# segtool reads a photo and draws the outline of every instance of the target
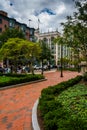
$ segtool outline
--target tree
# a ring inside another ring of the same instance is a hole
[[[56,43],[60,45],[61,45],[61,57],[60,61],[61,65],[61,72],[60,77],[63,77],[63,45],[66,44],[65,38],[63,36],[59,36],[61,37],[58,37],[54,39],[54,43]]]
[[[29,59],[30,65],[31,70],[34,75],[34,71],[33,66],[34,62],[37,58],[38,61],[40,59],[41,51],[42,51],[39,43],[34,43],[30,41],[29,40],[28,49],[28,50],[26,54],[26,58]]]
[[[71,16],[67,16],[67,21],[66,23],[62,23],[62,24],[64,28],[64,36],[66,40],[68,46],[72,47],[75,53],[77,53],[78,58],[79,60],[79,56],[82,56],[84,59],[85,60],[87,61],[87,4],[86,0],[74,0],[76,5],[77,11],[73,14],[72,18]]]
[[[10,38],[18,38],[16,37],[23,39],[25,39],[25,37],[22,31],[18,29],[14,28],[7,28],[4,32],[3,31],[1,35],[0,33],[0,47],[6,42],[8,42],[6,41]]]
[[[3,59],[7,59],[12,61],[15,67],[15,73],[17,70],[17,65],[19,60],[22,59],[22,60],[25,59],[29,59],[32,65],[33,59],[31,61],[31,57],[32,58],[36,57],[34,58],[39,58],[39,56],[41,52],[41,50],[39,44],[35,43],[33,43],[33,42],[18,38],[9,38],[11,39],[7,39],[9,40],[5,43],[4,44],[0,50],[0,57]]]
[[[44,63],[43,65],[45,58],[47,61],[51,61],[49,60],[53,57],[52,56],[50,49],[44,41],[40,41],[41,50],[43,50],[41,52],[40,59],[42,63],[42,75],[43,73],[43,67]]]

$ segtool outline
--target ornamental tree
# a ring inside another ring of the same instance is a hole
[[[31,42],[31,41],[26,40],[18,38],[12,38],[8,39],[8,41],[4,43],[4,44],[0,50],[0,56],[2,60],[7,59],[12,61],[14,66],[15,66],[15,73],[17,70],[18,61],[20,61],[20,59],[24,60],[24,59],[28,60],[27,59],[31,62],[31,64],[33,63],[33,59],[35,58],[39,58],[41,52],[41,48],[40,48],[39,44]]]

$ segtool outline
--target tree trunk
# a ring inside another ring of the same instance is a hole
[[[42,70],[41,74],[43,75],[44,70],[43,69],[43,58],[42,61]]]

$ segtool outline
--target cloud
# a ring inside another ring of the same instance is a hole
[[[24,23],[28,25],[29,27],[29,19],[33,20],[31,21],[30,22],[30,26],[36,28],[38,27],[38,18],[39,18],[41,22],[39,23],[40,29],[41,30],[44,32],[48,30],[56,30],[57,27],[61,32],[61,28],[60,23],[65,21],[67,15],[71,15],[74,10],[75,10],[74,5],[72,1],[73,0],[31,0],[33,1],[27,0],[1,0],[0,3],[0,9],[7,12],[9,17],[13,17],[14,18],[18,21],[22,23]]]
[[[65,9],[66,11],[66,6],[65,5],[62,1],[61,4],[57,7],[55,11],[56,13],[56,14],[60,15],[60,14],[64,13]]]
[[[40,13],[45,13],[45,12],[49,14],[50,15],[56,15],[56,13],[50,9],[46,8],[45,8],[43,9],[42,9]]]

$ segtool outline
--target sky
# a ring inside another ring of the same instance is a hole
[[[61,22],[65,22],[66,20],[66,16],[68,16],[72,15],[75,9],[75,6],[73,0],[0,0],[0,10],[2,10],[8,13],[8,17],[10,17],[16,19],[18,22],[28,24],[26,25],[34,28],[37,29],[39,25],[40,31],[41,33],[45,32],[58,30],[61,34],[62,30]]]

